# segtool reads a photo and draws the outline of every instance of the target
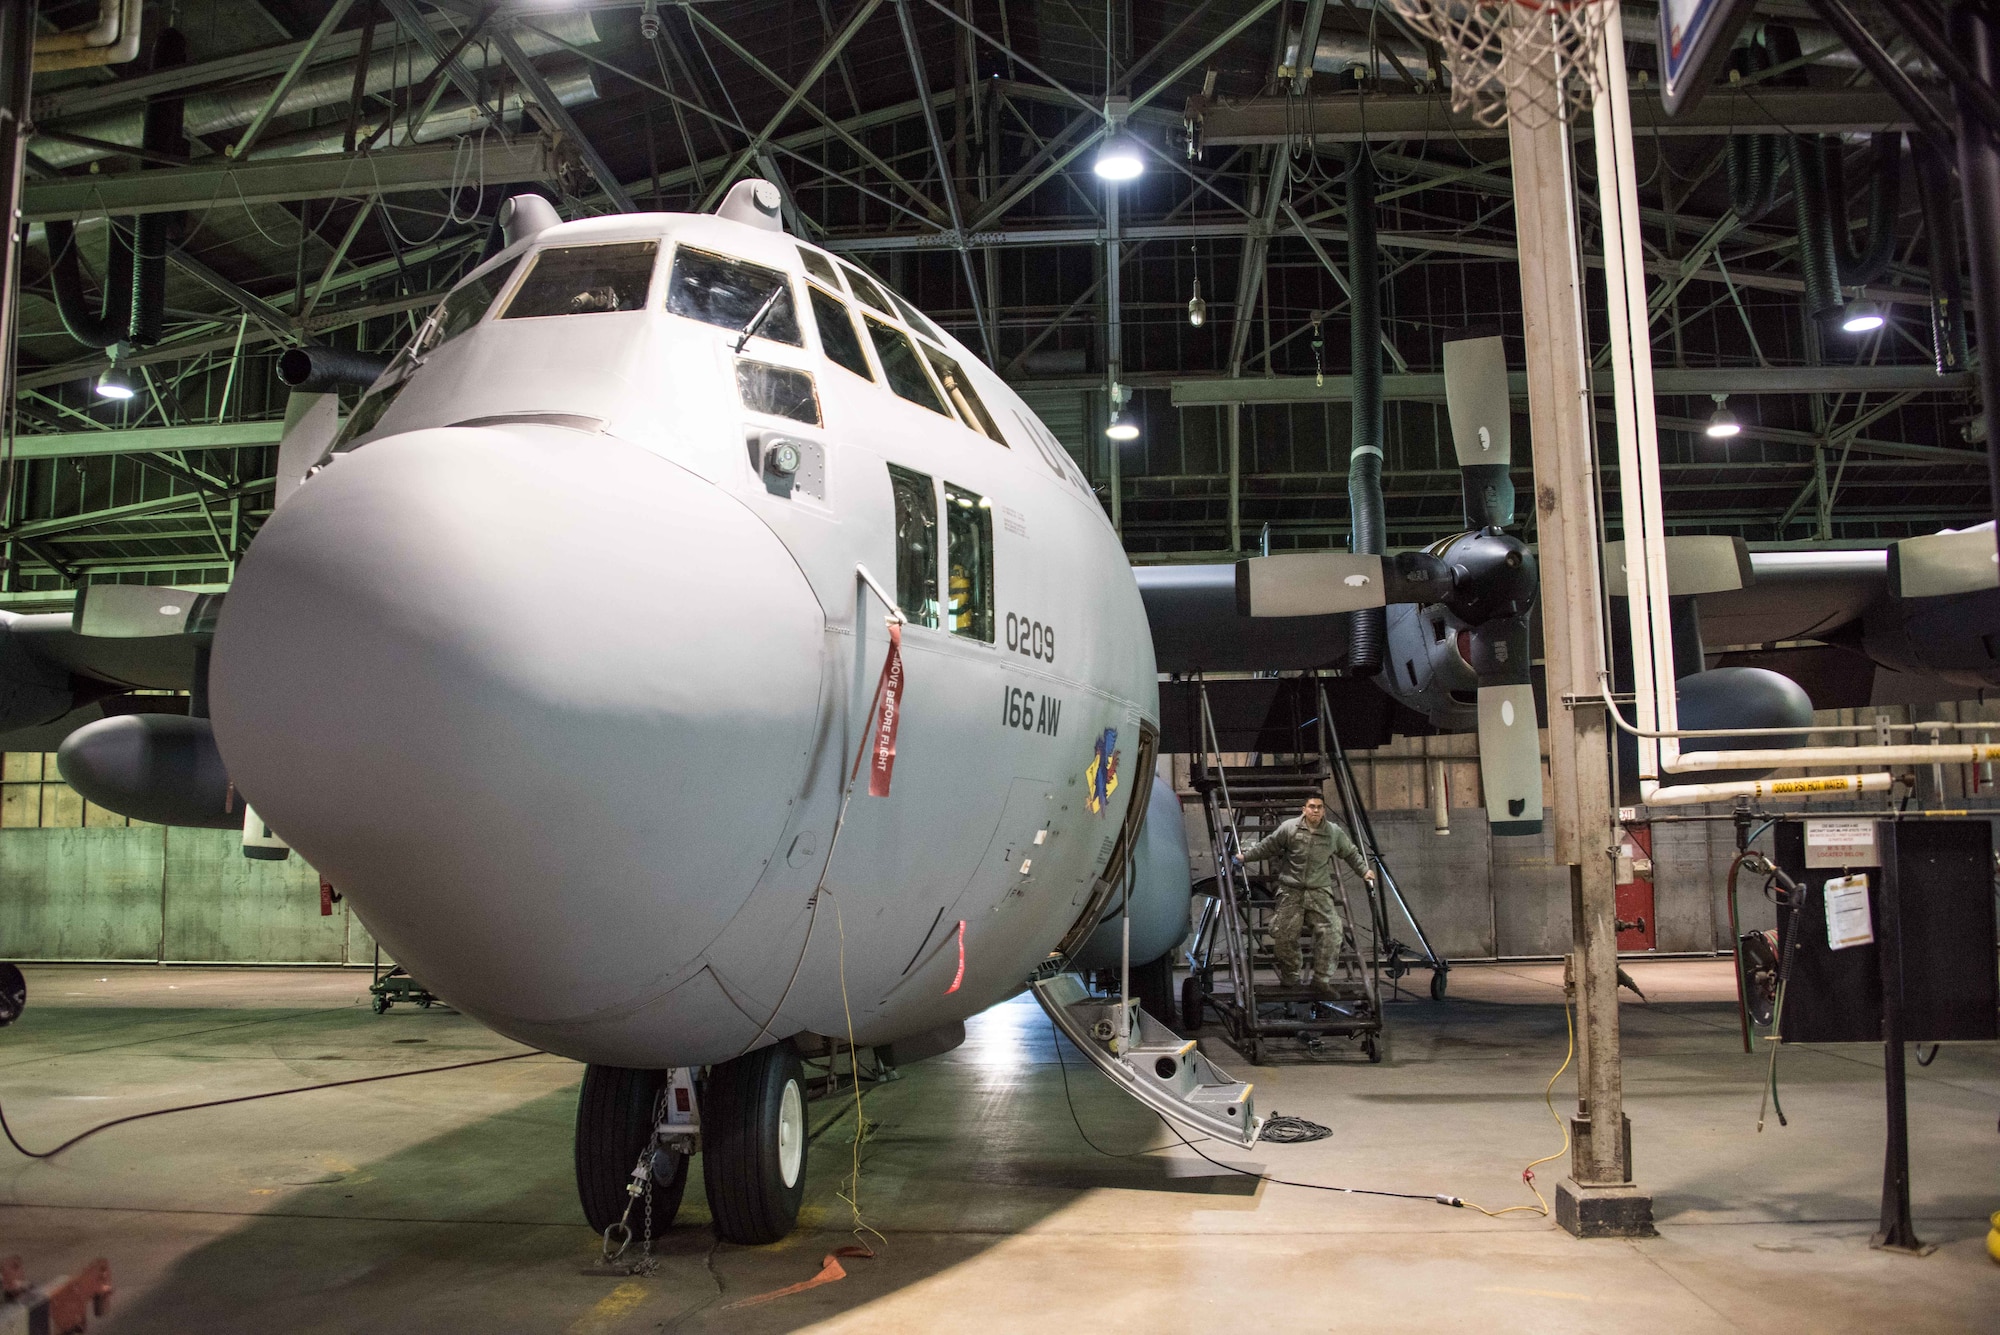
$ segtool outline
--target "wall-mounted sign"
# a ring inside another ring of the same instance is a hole
[[[1805,865],[1808,869],[1880,866],[1875,837],[1876,822],[1870,819],[1808,819],[1805,823]]]

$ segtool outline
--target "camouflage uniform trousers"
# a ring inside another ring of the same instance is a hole
[[[1301,928],[1309,927],[1313,934],[1312,979],[1318,982],[1331,982],[1340,947],[1345,939],[1345,922],[1331,889],[1280,885],[1277,908],[1270,925],[1274,953],[1281,979],[1286,985],[1295,985],[1301,971]]]

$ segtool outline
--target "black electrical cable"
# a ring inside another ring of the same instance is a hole
[[[545,1054],[539,1049],[498,1057],[322,1083],[171,1107],[120,1117],[87,1129],[45,1152],[32,1151],[23,1146],[15,1136],[5,1117],[4,1104],[0,1104],[0,1131],[16,1151],[29,1158],[43,1160],[52,1159],[84,1140],[113,1127],[170,1114],[251,1102],[288,1095],[497,1064]]]

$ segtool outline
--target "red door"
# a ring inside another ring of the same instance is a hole
[[[1621,951],[1648,951],[1656,949],[1655,892],[1652,878],[1651,833],[1649,824],[1637,823],[1624,826],[1621,837],[1621,850],[1631,861],[1634,871],[1632,879],[1616,886],[1615,910],[1618,921],[1617,948]]]

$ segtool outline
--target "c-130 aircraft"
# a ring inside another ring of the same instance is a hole
[[[711,1209],[725,1239],[767,1242],[790,1231],[804,1190],[803,1052],[883,1044],[901,1061],[955,1044],[965,1018],[1004,998],[1094,930],[1132,859],[1152,783],[1158,708],[1152,640],[1125,554],[1086,482],[1024,402],[962,347],[859,270],[783,233],[772,186],[743,181],[716,216],[631,214],[563,223],[538,196],[508,202],[505,248],[466,277],[360,402],[329,449],[254,540],[219,615],[208,681],[214,735],[229,776],[266,822],[347,895],[388,952],[448,1001],[506,1036],[589,1063],[579,1106],[576,1167],[587,1217],[600,1230],[619,1220],[639,1153],[677,1131],[652,1161],[655,1225],[677,1205],[697,1122]],[[900,641],[900,696],[886,796],[873,796],[890,640]]]

